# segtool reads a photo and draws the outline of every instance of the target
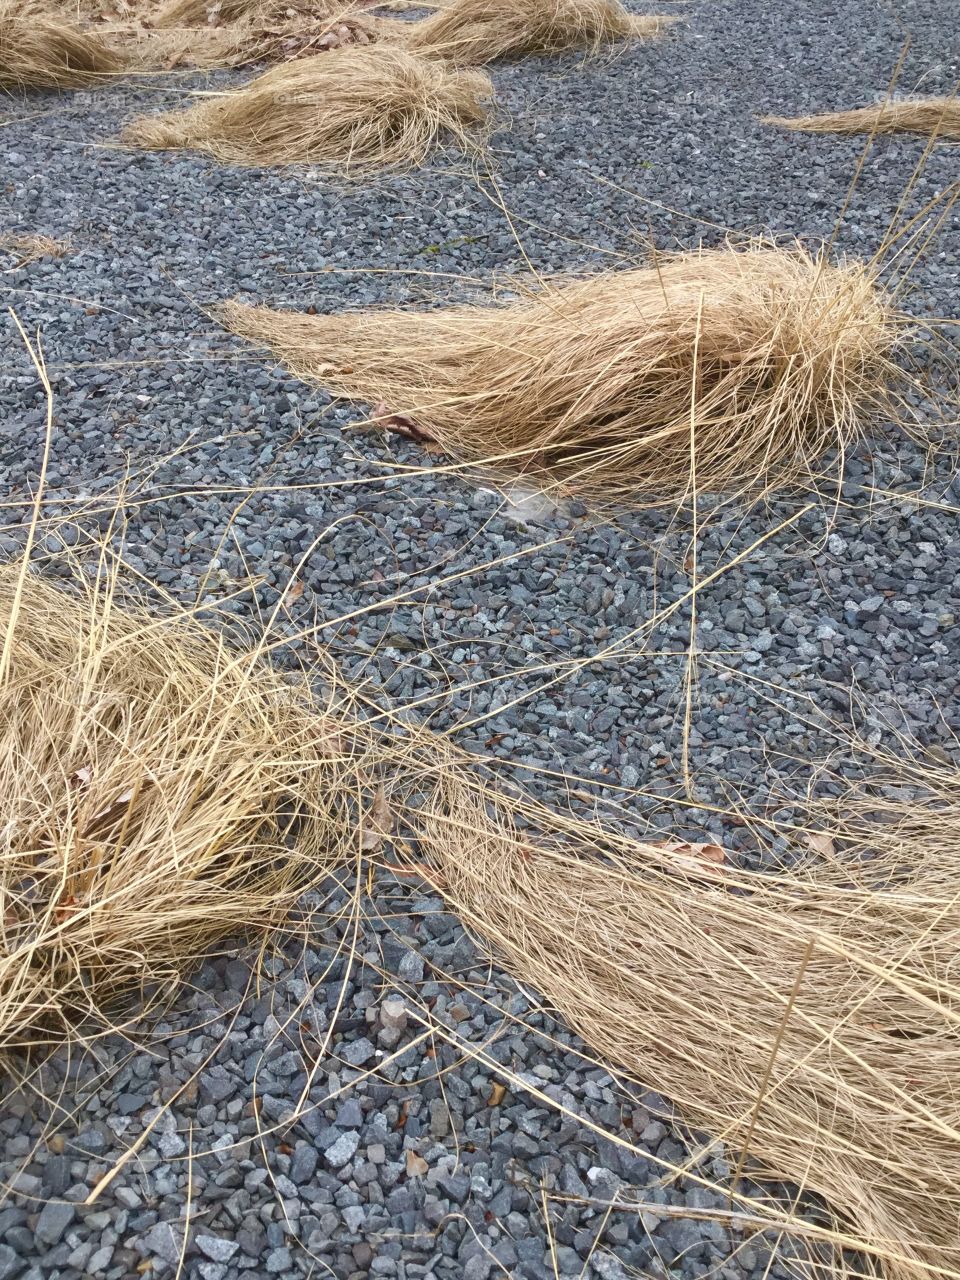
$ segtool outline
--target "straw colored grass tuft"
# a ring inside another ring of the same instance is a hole
[[[887,134],[910,133],[956,139],[960,137],[960,101],[955,97],[932,97],[925,99],[887,101],[860,108],[798,117],[760,117],[762,123],[792,130],[819,133],[855,134]]]
[[[358,846],[357,822],[349,817],[358,786],[358,761],[338,734],[339,721],[320,713],[301,688],[262,666],[255,654],[235,651],[184,611],[165,615],[120,606],[111,576],[69,591],[10,566],[0,573],[0,779],[4,817],[0,835],[0,1052],[57,1041],[82,1024],[102,1025],[113,1015],[116,999],[158,985],[163,996],[216,939],[241,931],[280,925],[300,894]]]
[[[82,30],[75,23],[52,14],[30,0],[0,0],[0,89],[73,89],[96,85],[120,73],[125,61],[99,34]]]
[[[60,258],[70,251],[70,241],[34,233],[11,233],[0,234],[0,253],[10,254],[15,260],[14,265],[7,270],[16,270],[45,258]]]
[[[320,55],[273,68],[239,91],[208,99],[184,111],[135,119],[122,133],[123,142],[148,149],[185,148],[204,151],[225,162],[250,165],[279,165],[306,162],[351,176],[379,169],[405,169],[422,163],[433,148],[449,138],[469,150],[486,120],[486,101],[493,96],[489,78],[476,71],[459,71],[394,48],[352,48],[340,51],[335,58]]]
[[[880,842],[864,867],[807,865],[779,875],[761,875],[632,841],[527,804],[520,828],[512,801],[494,802],[460,770],[445,768],[416,818],[417,847],[448,902],[520,981],[538,990],[596,1052],[677,1104],[685,1120],[750,1155],[749,1176],[789,1180],[823,1196],[838,1216],[833,1229],[812,1230],[814,1238],[866,1254],[868,1271],[894,1280],[926,1280],[960,1273],[960,894],[956,882],[956,773],[949,824],[949,875],[942,846],[922,840]]]
[[[604,45],[630,38],[653,38],[676,20],[664,15],[642,16],[632,15],[616,0],[452,0],[433,15],[397,32],[415,52],[464,65],[481,65],[497,59],[558,54],[574,50],[598,51]]]
[[[267,346],[300,376],[318,381],[341,395],[384,407],[383,416],[402,415],[456,458],[520,471],[544,485],[557,483],[606,497],[674,497],[690,488],[692,449],[700,490],[750,486],[812,467],[828,447],[845,447],[881,414],[889,413],[897,319],[867,266],[854,262],[836,264],[800,246],[779,249],[762,243],[662,256],[650,267],[602,274],[572,283],[548,284],[505,306],[459,306],[425,312],[377,310],[315,317],[229,303],[217,310],[226,328]]]

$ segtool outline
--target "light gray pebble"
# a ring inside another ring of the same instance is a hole
[[[195,1246],[210,1260],[217,1263],[225,1263],[230,1261],[239,1249],[239,1245],[235,1242],[221,1237],[204,1234],[198,1234],[194,1239]]]
[[[375,1048],[371,1041],[365,1037],[360,1038],[340,1047],[339,1052],[342,1059],[352,1066],[360,1067],[364,1065],[374,1056]]]
[[[280,1275],[288,1271],[292,1265],[292,1256],[290,1250],[284,1246],[272,1250],[268,1253],[265,1262],[265,1271],[271,1275]]]
[[[155,1255],[170,1265],[178,1265],[181,1255],[183,1235],[181,1226],[166,1222],[160,1222],[153,1226],[146,1234],[143,1239],[143,1244],[148,1253]]]
[[[333,1168],[340,1168],[348,1163],[356,1152],[359,1145],[359,1135],[354,1131],[348,1131],[341,1134],[324,1152],[325,1159]]]

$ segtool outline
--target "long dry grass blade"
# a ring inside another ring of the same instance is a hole
[[[761,116],[762,123],[790,130],[820,133],[855,134],[893,134],[909,132],[949,139],[960,138],[960,101],[955,96],[894,100],[890,100],[858,108],[794,117]]]

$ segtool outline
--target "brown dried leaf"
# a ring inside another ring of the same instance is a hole
[[[698,865],[702,867],[724,866],[730,860],[726,850],[721,846],[710,842],[656,841],[650,843],[652,847],[662,849],[679,857],[681,861],[690,865]]]
[[[406,1150],[406,1172],[408,1177],[421,1177],[427,1173],[429,1167],[427,1161],[411,1149]]]
[[[807,832],[804,838],[804,842],[811,851],[825,857],[830,858],[835,857],[836,849],[833,838],[825,832]]]
[[[492,1107],[499,1106],[502,1102],[506,1092],[506,1086],[502,1083],[498,1082],[494,1082],[491,1087],[488,1103]]]
[[[406,863],[406,864],[394,866],[390,868],[396,876],[416,876],[431,884],[437,888],[442,889],[446,887],[446,880],[440,873],[420,863]]]
[[[362,837],[362,849],[367,850],[376,849],[393,830],[394,819],[383,787],[379,787],[375,793],[368,816],[369,824]]]
[[[375,407],[371,416],[378,426],[391,430],[414,442],[426,445],[435,443],[432,437],[420,427],[414,419],[407,415],[391,412],[385,402],[381,401]]]

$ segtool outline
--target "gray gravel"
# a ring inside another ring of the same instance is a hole
[[[426,472],[399,482],[383,464],[431,465],[412,444],[341,430],[361,416],[276,370],[215,329],[202,308],[231,294],[322,309],[379,301],[419,301],[450,280],[522,268],[522,255],[492,192],[450,158],[412,176],[342,193],[308,173],[229,170],[189,155],[135,155],[106,145],[133,113],[176,103],[189,85],[230,82],[223,77],[4,104],[2,229],[72,237],[73,253],[2,276],[4,292],[29,332],[39,327],[57,400],[48,511],[110,493],[129,469],[129,560],[179,595],[219,594],[255,577],[236,610],[269,609],[292,568],[301,566],[300,618],[319,610],[333,651],[369,694],[403,704],[546,795],[563,796],[555,771],[579,776],[571,798],[586,810],[624,806],[620,821],[745,845],[744,831],[713,811],[732,790],[755,804],[803,782],[806,762],[834,750],[856,688],[860,728],[876,740],[891,719],[924,742],[949,747],[957,719],[957,485],[954,462],[896,436],[858,449],[847,462],[838,504],[785,493],[752,512],[704,505],[698,556],[702,575],[791,521],[699,596],[699,692],[691,737],[696,805],[678,805],[686,609],[636,636],[648,618],[688,590],[689,517],[650,511],[600,519],[574,503],[555,510]],[[45,1068],[40,1087],[56,1108],[39,1105],[34,1088],[7,1100],[0,1115],[0,1177],[13,1188],[0,1205],[0,1280],[155,1274],[229,1280],[242,1274],[424,1277],[702,1275],[719,1267],[724,1279],[784,1274],[789,1245],[767,1272],[771,1242],[679,1213],[606,1211],[615,1197],[694,1211],[715,1202],[691,1177],[663,1186],[657,1160],[678,1163],[702,1145],[656,1096],[621,1084],[580,1056],[581,1045],[478,954],[455,921],[413,887],[384,881],[367,901],[353,967],[334,955],[343,927],[335,903],[261,971],[256,994],[242,953],[212,959],[164,1021]],[[639,230],[666,247],[717,240],[725,227],[829,237],[862,147],[861,141],[782,135],[752,117],[859,104],[885,92],[904,29],[875,4],[755,6],[707,0],[682,6],[686,24],[663,42],[586,65],[533,61],[493,71],[513,128],[496,136],[496,181],[533,264],[549,272],[634,253]],[[44,398],[12,323],[4,317],[5,358],[0,373],[0,480],[14,503],[28,497],[39,474]],[[923,146],[911,138],[882,140],[869,156],[836,244],[844,252],[873,253]],[[950,6],[925,0],[899,6],[913,39],[901,85],[949,93],[959,74]],[[956,313],[960,227],[953,216],[919,268],[908,304],[920,315]],[[491,1107],[492,1067],[439,1042],[427,1058],[413,1011],[420,1001],[455,1034],[565,1109],[549,1108],[519,1084]],[[956,177],[956,148],[937,148],[907,205],[915,211]],[[149,1137],[93,1206],[84,1204],[89,1188],[152,1122]],[[701,1173],[724,1182],[728,1153],[714,1147],[698,1157]],[[20,508],[11,508],[0,551],[16,549]],[[600,1129],[635,1144],[637,1155],[597,1135]],[[551,1254],[540,1189],[551,1197]]]
[[[26,1275],[34,1253],[44,1275],[125,1277],[144,1273],[173,1276],[183,1256],[186,1275],[218,1280],[247,1275],[406,1276],[477,1280],[504,1274],[537,1280],[560,1276],[701,1275],[720,1267],[726,1276],[787,1276],[788,1248],[769,1237],[685,1216],[706,1209],[727,1209],[727,1197],[700,1184],[729,1179],[730,1162],[722,1145],[686,1131],[657,1094],[622,1085],[583,1057],[580,1043],[504,976],[493,972],[460,926],[427,892],[384,875],[372,898],[358,898],[365,921],[350,964],[344,957],[355,885],[346,878],[310,900],[306,931],[254,973],[236,954],[211,960],[165,1019],[99,1046],[96,1054],[53,1060],[4,1108],[5,1180],[16,1174],[18,1189],[0,1210],[0,1234],[21,1261],[0,1251],[7,1276]],[[92,1185],[147,1131],[148,1136],[95,1203],[85,1204]],[[71,1102],[51,1118],[37,1113],[36,1089]],[[399,976],[413,945],[426,970],[414,986]],[[690,1175],[664,1183],[663,1170],[690,1160]],[[426,1017],[447,1029],[451,1043],[422,1033]],[[495,1095],[498,1063],[509,1070],[512,1086]],[[550,1198],[550,1239],[544,1228],[543,1192]]]

